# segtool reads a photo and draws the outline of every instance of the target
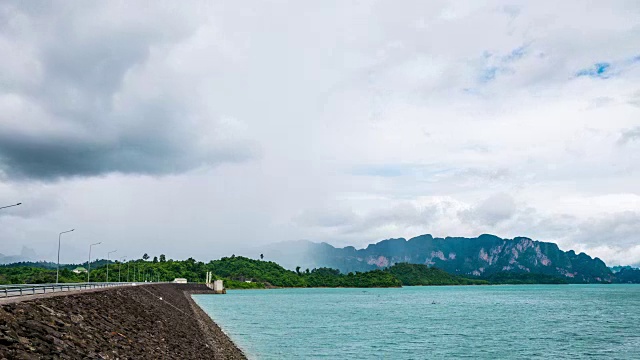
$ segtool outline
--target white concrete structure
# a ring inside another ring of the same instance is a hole
[[[219,293],[225,293],[224,285],[223,284],[223,280],[215,280],[213,283],[213,288],[214,292]]]
[[[173,283],[178,283],[185,284],[187,283],[187,279],[183,278],[175,278],[173,281]]]

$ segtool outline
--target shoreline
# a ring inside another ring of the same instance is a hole
[[[229,334],[219,325],[215,321],[212,316],[208,315],[206,311],[199,305],[195,299],[193,299],[192,295],[220,295],[218,294],[213,294],[206,292],[196,292],[194,293],[189,293],[188,295],[194,307],[198,309],[197,311],[201,313],[204,317],[208,318],[215,328],[224,335],[225,338],[233,344],[233,346],[237,348],[245,357],[245,359],[248,359],[247,354],[247,350],[242,348],[239,344],[235,343]],[[245,290],[253,290],[251,289],[242,289]],[[263,288],[258,290],[264,290]]]
[[[231,291],[263,290],[272,290],[295,289],[399,289],[407,287],[463,287],[486,286],[509,286],[532,285],[605,285],[613,285],[616,283],[503,283],[498,283],[494,284],[440,284],[418,285],[406,285],[391,287],[324,287],[320,286],[312,287],[280,287],[258,288],[226,288],[226,290]]]
[[[193,298],[192,295],[221,295],[213,293],[213,291],[206,289],[208,290],[196,291],[185,291],[184,293],[195,315],[202,330],[210,343],[215,345],[217,344],[230,349],[235,349],[237,352],[237,359],[247,359],[245,353],[215,321],[212,317],[207,314],[197,303]]]

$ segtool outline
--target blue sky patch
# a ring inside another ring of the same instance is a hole
[[[524,45],[514,49],[507,55],[503,57],[503,61],[505,62],[509,62],[521,59],[526,53],[527,46],[525,45]]]
[[[610,77],[611,64],[606,62],[600,62],[593,65],[592,67],[579,70],[576,74],[576,77],[582,77],[587,76],[585,77],[600,78],[606,78]]]
[[[489,82],[495,79],[496,76],[499,69],[498,67],[494,66],[490,67],[485,68],[480,77],[480,81],[483,83]]]
[[[496,79],[499,74],[513,73],[512,63],[514,63],[526,56],[529,45],[525,44],[513,49],[504,55],[500,55],[494,54],[487,50],[485,50],[482,54],[483,67],[481,68],[478,80],[480,84],[486,84]]]

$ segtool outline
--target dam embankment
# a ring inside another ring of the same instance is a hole
[[[190,293],[213,293],[206,286],[194,284],[159,284],[155,285],[132,286],[113,288],[102,291],[84,292],[31,299],[0,304],[0,359],[244,359],[244,355],[211,319],[191,300]]]

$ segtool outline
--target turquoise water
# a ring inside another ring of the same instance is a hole
[[[193,295],[195,300],[251,359],[427,359],[450,358],[491,359],[529,359],[533,358],[566,359],[590,358],[597,359],[640,359],[640,285],[521,285],[507,286],[408,287],[398,289],[298,289],[229,291],[227,295]]]

